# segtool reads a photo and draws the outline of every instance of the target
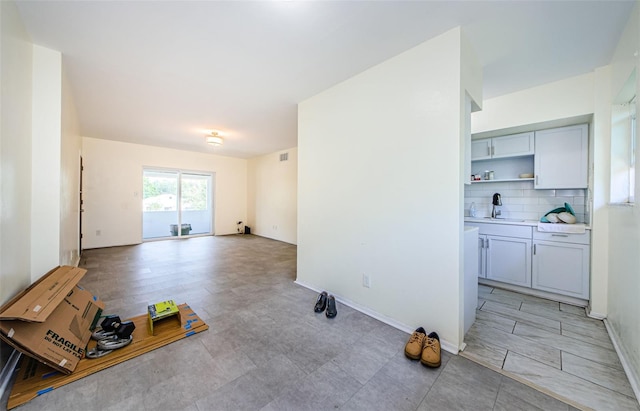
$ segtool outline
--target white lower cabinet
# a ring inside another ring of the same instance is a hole
[[[478,235],[478,261],[479,265],[478,270],[478,278],[486,278],[486,254],[485,245],[487,241],[487,235]]]
[[[502,225],[486,223],[464,223],[479,227],[478,254],[478,261],[479,265],[478,274],[479,278],[485,278],[517,285],[530,287],[531,281],[531,227],[511,225]]]
[[[536,228],[528,226],[465,222],[468,225],[479,227],[478,248],[478,277],[556,294],[589,300],[589,287],[590,231],[583,234],[574,234],[539,232]]]
[[[531,285],[531,239],[503,237],[497,236],[487,236],[486,253],[486,278],[511,284],[528,287]]]
[[[588,233],[582,234],[559,234],[541,233],[534,229],[532,288],[549,292],[585,299],[589,299],[589,264],[590,250]]]

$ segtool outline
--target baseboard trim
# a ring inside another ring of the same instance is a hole
[[[605,320],[607,316],[604,314],[593,311],[590,310],[590,307],[587,307],[587,316],[594,319],[601,320]]]
[[[4,402],[6,392],[13,375],[15,368],[17,365],[21,355],[18,351],[14,349],[10,355],[7,362],[0,373],[0,397]]]
[[[629,360],[629,356],[620,341],[621,341],[619,336],[612,325],[610,324],[609,320],[605,318],[603,321],[617,353],[636,398],[640,405],[640,376],[637,369],[636,371]]]
[[[411,327],[370,309],[334,293],[332,293],[338,302],[380,321],[397,329],[410,334],[415,330]],[[453,344],[441,338],[441,348],[446,351],[457,356],[459,350],[456,344]],[[320,293],[322,290],[295,279],[294,283],[311,290]]]

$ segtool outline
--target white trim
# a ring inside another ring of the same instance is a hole
[[[5,365],[0,373],[0,398],[4,403],[5,396],[5,392],[13,376],[14,371],[19,359],[21,355],[18,351],[14,349],[10,355]]]
[[[332,293],[338,302],[380,321],[397,329],[410,334],[414,331],[414,328],[393,319],[354,302],[344,298],[334,293]],[[442,349],[452,354],[457,355],[460,350],[457,346],[441,338],[440,341]],[[321,290],[295,279],[294,283],[319,293],[321,292]]]
[[[587,316],[598,320],[605,320],[607,316],[605,314],[592,311],[591,312],[591,307],[587,307]]]
[[[607,331],[617,353],[619,358],[636,398],[640,405],[640,376],[629,361],[629,357],[626,351],[620,342],[620,338],[613,327],[609,322],[609,320],[605,318],[603,321],[607,330]]]

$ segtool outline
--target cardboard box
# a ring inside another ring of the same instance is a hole
[[[84,355],[87,344],[104,308],[104,304],[88,291],[77,285],[87,270],[69,266],[61,266],[52,270],[40,279],[0,308],[0,338],[21,352],[65,374],[71,373]]]
[[[107,355],[94,359],[85,358],[81,360],[73,373],[67,375],[59,373],[31,359],[23,358],[16,378],[7,402],[7,409],[11,409],[58,388],[87,376],[164,346],[171,343],[208,330],[208,325],[186,304],[178,305],[180,321],[161,321],[155,326],[155,335],[151,335],[145,326],[148,320],[148,314],[143,314],[129,319],[137,325],[133,333],[133,339],[132,343]],[[96,342],[92,340],[89,344],[89,348],[95,347]]]

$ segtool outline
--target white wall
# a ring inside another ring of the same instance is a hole
[[[253,234],[282,241],[293,244],[297,244],[297,188],[298,148],[292,148],[248,160],[248,180],[247,184],[248,192],[248,219],[246,225],[250,226]],[[279,161],[282,153],[287,153],[288,161]]]
[[[80,157],[82,140],[79,130],[79,126],[75,106],[68,81],[63,71],[62,82],[62,117],[60,186],[60,235],[59,260],[61,265],[76,265],[79,257],[79,202],[80,180]]]
[[[490,99],[484,101],[482,110],[472,114],[472,133],[474,134],[532,124],[543,123],[553,120],[565,119],[594,113],[593,85],[594,79],[593,72],[578,76]]]
[[[0,303],[4,303],[22,289],[30,284],[31,232],[31,150],[32,58],[32,45],[23,25],[15,4],[8,1],[0,1],[0,80],[1,95],[0,106],[0,182],[1,186],[0,215]]]
[[[83,194],[85,203],[83,217],[83,248],[93,248],[141,243],[142,239],[142,174],[144,166],[211,172],[215,172],[214,193],[215,208],[214,223],[216,235],[236,233],[237,221],[246,221],[247,193],[247,160],[157,147],[83,137],[82,148],[84,164],[83,185]],[[101,235],[95,235],[99,229]]]
[[[461,87],[461,32],[455,29],[382,63],[299,104],[298,237],[298,282],[315,289],[324,289],[407,330],[422,326],[439,333],[447,350],[456,351],[462,338],[460,331],[460,283],[462,275],[462,174],[464,93]],[[362,274],[371,276],[371,288],[362,287]]]
[[[33,282],[60,263],[60,218],[61,198],[60,181],[61,159],[61,53],[34,44],[33,49],[33,70],[32,79],[33,83],[32,112],[32,174],[31,180],[32,194],[31,219],[31,281]]]
[[[589,174],[589,183],[592,188],[591,221],[592,228],[591,243],[591,292],[590,311],[591,315],[601,318],[606,317],[608,311],[609,257],[609,246],[610,242],[607,204],[609,200],[610,182],[610,151],[611,109],[610,98],[611,74],[610,65],[595,70],[594,93],[594,120],[592,124],[589,159],[592,166]]]
[[[608,298],[608,321],[629,365],[630,378],[635,381],[636,395],[640,394],[640,319],[640,299],[640,277],[639,273],[640,261],[640,208],[637,203],[640,198],[640,171],[636,164],[636,184],[635,191],[636,205],[632,207],[616,206],[608,206],[608,223],[610,243],[608,261],[609,265]],[[640,65],[638,59],[638,51],[640,47],[640,10],[637,2],[635,7],[615,52],[611,67],[611,93],[607,102],[610,106],[633,70],[640,73]],[[636,148],[636,159],[640,158],[640,148]],[[636,91],[640,90],[640,86],[636,85]],[[636,81],[640,80],[640,76],[636,76]]]

